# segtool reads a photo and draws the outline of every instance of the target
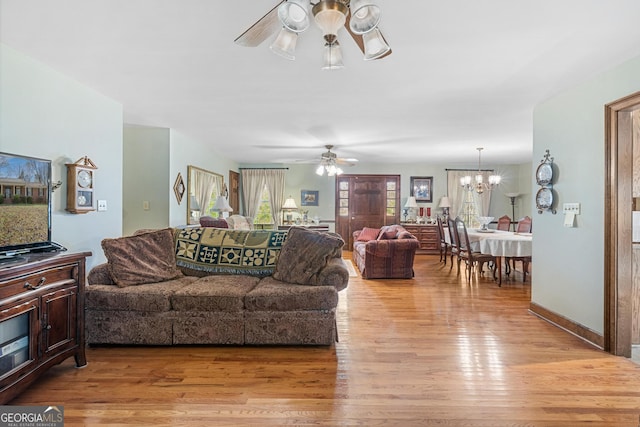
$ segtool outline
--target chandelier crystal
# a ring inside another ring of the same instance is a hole
[[[465,190],[470,191],[475,190],[478,194],[482,194],[486,189],[491,189],[500,184],[501,179],[501,175],[493,175],[493,174],[488,177],[488,182],[484,182],[484,178],[481,169],[481,153],[483,149],[482,147],[478,147],[478,172],[474,178],[468,175],[460,178],[460,184]]]

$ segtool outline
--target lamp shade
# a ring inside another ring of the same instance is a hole
[[[297,41],[298,35],[296,32],[293,32],[284,27],[280,31],[277,37],[271,45],[270,48],[274,53],[284,58],[291,60],[295,60],[295,49]]]
[[[322,31],[324,35],[330,34],[336,36],[339,29],[344,26],[349,10],[347,6],[340,2],[335,0],[325,0],[317,3],[312,10],[316,24]]]
[[[439,207],[442,208],[447,208],[451,207],[451,205],[448,196],[443,196],[440,200]]]
[[[350,27],[353,33],[358,34],[364,34],[374,29],[378,24],[380,20],[380,9],[373,0],[351,0],[350,5],[351,14]]]
[[[233,210],[230,206],[227,200],[224,196],[220,195],[221,196],[218,196],[214,205],[212,209],[213,210],[221,212],[232,212]]]
[[[405,203],[404,207],[409,208],[416,208],[418,207],[416,199],[414,196],[410,196],[407,200],[406,205]]]
[[[381,57],[388,53],[391,49],[385,40],[378,28],[375,28],[371,31],[362,35],[365,49],[364,60],[373,60]]]
[[[309,27],[310,23],[309,13],[310,7],[310,0],[288,0],[280,5],[278,9],[278,17],[283,26],[289,30],[296,33],[303,32]]]
[[[323,63],[322,70],[331,70],[340,69],[344,67],[341,48],[337,40],[331,44],[327,43],[324,48]]]
[[[297,206],[293,198],[291,196],[285,200],[285,202],[282,207],[283,210],[296,210],[297,208]]]
[[[515,198],[520,196],[520,193],[516,192],[511,192],[513,193],[505,193],[505,197],[506,196],[510,198]]]

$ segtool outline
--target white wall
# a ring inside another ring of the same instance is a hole
[[[477,169],[477,164],[402,164],[369,164],[343,168],[345,174],[385,174],[401,176],[401,202],[403,206],[410,194],[410,176],[433,176],[433,203],[419,203],[419,206],[432,208],[432,216],[442,211],[437,207],[441,197],[447,194],[447,168],[458,169]],[[334,220],[335,214],[335,178],[326,176],[321,177],[315,174],[316,165],[287,164],[282,166],[290,168],[286,174],[286,196],[292,195],[300,208],[300,190],[319,190],[319,206],[309,208],[309,215],[312,219],[317,214],[321,219]],[[490,166],[483,164],[483,168],[492,168],[503,177],[503,183],[493,192],[489,215],[497,218],[505,214],[512,215],[510,200],[503,194],[517,191],[524,194],[516,200],[516,218],[527,215],[532,216],[530,203],[532,190],[530,180],[531,164]]]
[[[165,228],[169,226],[170,204],[171,200],[167,190],[167,182],[169,182],[169,165],[170,129],[127,125],[124,129],[123,140],[123,180],[125,184],[123,190],[123,235],[132,235],[136,230],[148,228]]]
[[[563,216],[561,212],[556,215],[546,213],[534,216],[533,264],[536,272],[532,275],[532,302],[572,320],[601,334],[604,330],[604,186],[605,182],[604,139],[604,105],[640,90],[640,57],[623,64],[585,83],[568,90],[536,107],[534,114],[534,158],[532,163],[536,168],[548,148],[559,171],[554,188],[557,194],[557,205],[560,212],[563,203],[578,201],[581,205],[581,214],[576,218],[577,228],[563,228]],[[534,176],[530,175],[531,183],[536,188]]]
[[[216,141],[197,141],[173,129],[170,132],[169,167],[169,173],[166,185],[166,192],[169,196],[169,207],[170,213],[169,220],[170,226],[178,226],[187,224],[187,205],[185,197],[179,205],[174,194],[173,187],[178,171],[182,175],[185,185],[188,185],[187,166],[191,165],[220,174],[224,177],[224,182],[228,185],[229,170],[238,171],[238,163],[229,159],[224,156],[224,145]]]
[[[92,90],[0,43],[0,151],[52,159],[53,181],[62,180],[64,185],[53,193],[52,224],[52,239],[73,251],[90,251],[94,254],[88,261],[88,267],[104,261],[100,242],[105,237],[119,236],[121,232],[122,152],[122,106]],[[86,155],[97,165],[95,189],[95,198],[108,200],[108,211],[83,214],[71,214],[66,212],[66,163],[73,162]]]

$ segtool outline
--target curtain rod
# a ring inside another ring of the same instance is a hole
[[[242,167],[238,169],[241,170],[278,170],[283,169],[287,170],[290,168],[286,167],[267,168],[242,168]]]
[[[478,171],[478,169],[473,169],[469,168],[463,169],[452,169],[446,168],[445,171]],[[480,169],[480,171],[488,171],[492,172],[495,170],[493,169]]]

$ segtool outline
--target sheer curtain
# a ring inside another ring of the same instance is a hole
[[[194,188],[195,193],[194,196],[199,205],[200,217],[209,214],[209,206],[214,189],[217,189],[216,195],[220,193],[221,182],[217,182],[219,181],[217,176],[209,173],[204,173],[194,169],[192,172],[193,176]]]
[[[285,170],[281,169],[265,170],[265,179],[267,188],[269,192],[271,213],[274,220],[274,224],[278,224],[281,213],[281,210],[285,200],[284,192],[285,190]]]
[[[241,169],[242,183],[243,204],[245,212],[245,215],[251,218],[255,218],[261,202],[261,195],[266,181],[266,177],[263,169]]]
[[[488,216],[492,190],[486,188],[482,194],[477,193],[475,189],[470,191],[465,190],[460,184],[460,178],[467,176],[472,176],[472,183],[475,183],[475,177],[478,173],[478,170],[447,170],[447,186],[448,194],[451,206],[450,211],[452,217],[459,216],[465,221],[467,227],[479,227],[480,225],[476,218],[479,216]],[[490,171],[482,171],[483,182],[488,182],[488,177],[493,173]]]

